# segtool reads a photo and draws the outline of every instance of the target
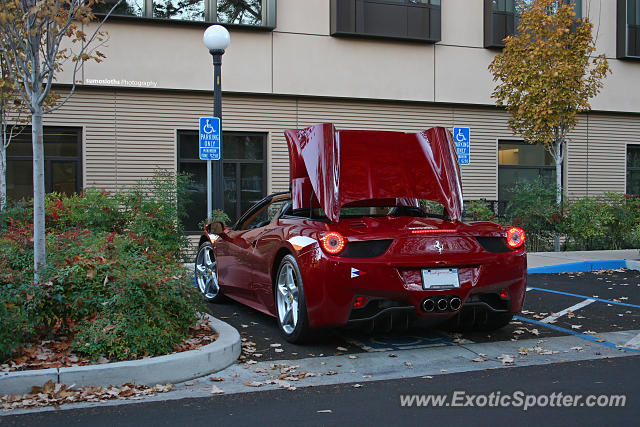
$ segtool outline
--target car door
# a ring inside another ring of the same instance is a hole
[[[216,243],[216,252],[219,268],[219,276],[224,293],[248,305],[264,311],[263,303],[265,290],[263,286],[258,286],[256,280],[256,269],[264,270],[267,265],[262,257],[266,254],[256,251],[256,245],[261,236],[269,231],[269,226],[283,203],[279,197],[275,196],[266,199],[253,207],[243,216],[236,227],[232,230],[228,230],[222,241]],[[259,274],[265,274],[262,270]]]

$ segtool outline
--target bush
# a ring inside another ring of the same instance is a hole
[[[470,220],[477,221],[493,221],[495,218],[495,214],[489,203],[484,199],[479,199],[481,200],[476,200],[466,203],[465,213],[470,217]]]
[[[565,209],[565,217],[561,227],[562,232],[567,236],[566,248],[570,250],[587,250],[632,248],[640,246],[640,241],[636,231],[640,226],[640,199],[616,193],[608,193],[598,197],[587,197],[569,202]]]
[[[549,250],[552,246],[553,237],[562,218],[561,213],[556,203],[556,191],[554,186],[540,178],[533,181],[518,183],[511,188],[513,198],[508,203],[505,214],[507,222],[524,229],[527,237],[525,243],[528,251],[542,251]]]
[[[101,356],[123,360],[142,356],[168,353],[187,336],[189,327],[196,322],[198,312],[203,310],[201,298],[182,264],[181,253],[188,243],[179,226],[176,181],[165,175],[144,183],[132,190],[111,195],[95,190],[72,196],[53,194],[46,199],[47,229],[46,239],[48,258],[39,283],[33,284],[32,255],[32,225],[24,220],[24,207],[12,218],[10,212],[2,218],[3,229],[0,234],[0,315],[4,319],[0,328],[0,357],[7,358],[28,342],[62,336],[73,337],[73,349],[96,358]],[[144,197],[141,187],[155,193],[150,197]],[[158,182],[165,186],[159,192]]]

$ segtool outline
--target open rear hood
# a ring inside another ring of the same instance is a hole
[[[436,201],[443,204],[452,220],[460,220],[463,206],[460,173],[453,139],[449,131],[441,127],[435,127],[417,134],[381,131],[362,131],[336,130],[333,124],[319,124],[304,129],[285,131],[290,157],[290,177],[294,209],[321,206],[330,220],[336,223],[339,219],[340,208],[346,204],[373,199],[424,199]]]

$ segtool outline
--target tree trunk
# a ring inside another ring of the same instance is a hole
[[[39,274],[46,261],[45,234],[45,192],[44,169],[44,158],[42,110],[41,106],[33,106],[37,111],[32,114],[32,136],[33,158],[33,185],[34,193],[33,197],[34,211],[34,270],[34,282],[39,281]]]
[[[0,141],[0,211],[4,211],[6,207],[6,189],[7,191],[6,182],[6,150],[5,146],[4,141]]]
[[[565,140],[561,139],[556,142],[554,149],[555,149],[555,153],[554,157],[556,169],[556,202],[560,210],[562,203],[562,168],[564,156],[564,141]],[[554,250],[559,253],[561,249],[560,242],[560,236],[556,233],[554,240]]]

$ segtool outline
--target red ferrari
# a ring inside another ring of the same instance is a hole
[[[282,334],[290,343],[305,340],[314,329],[357,323],[390,328],[397,324],[406,325],[414,318],[429,318],[478,329],[494,329],[504,326],[523,306],[526,284],[526,256],[523,230],[487,222],[462,222],[462,190],[455,146],[450,132],[438,126],[417,134],[394,132],[337,130],[329,123],[286,132],[290,159],[290,192],[273,194],[254,205],[231,228],[215,221],[204,228],[195,262],[196,282],[207,301],[218,301],[223,295],[275,317]]]

